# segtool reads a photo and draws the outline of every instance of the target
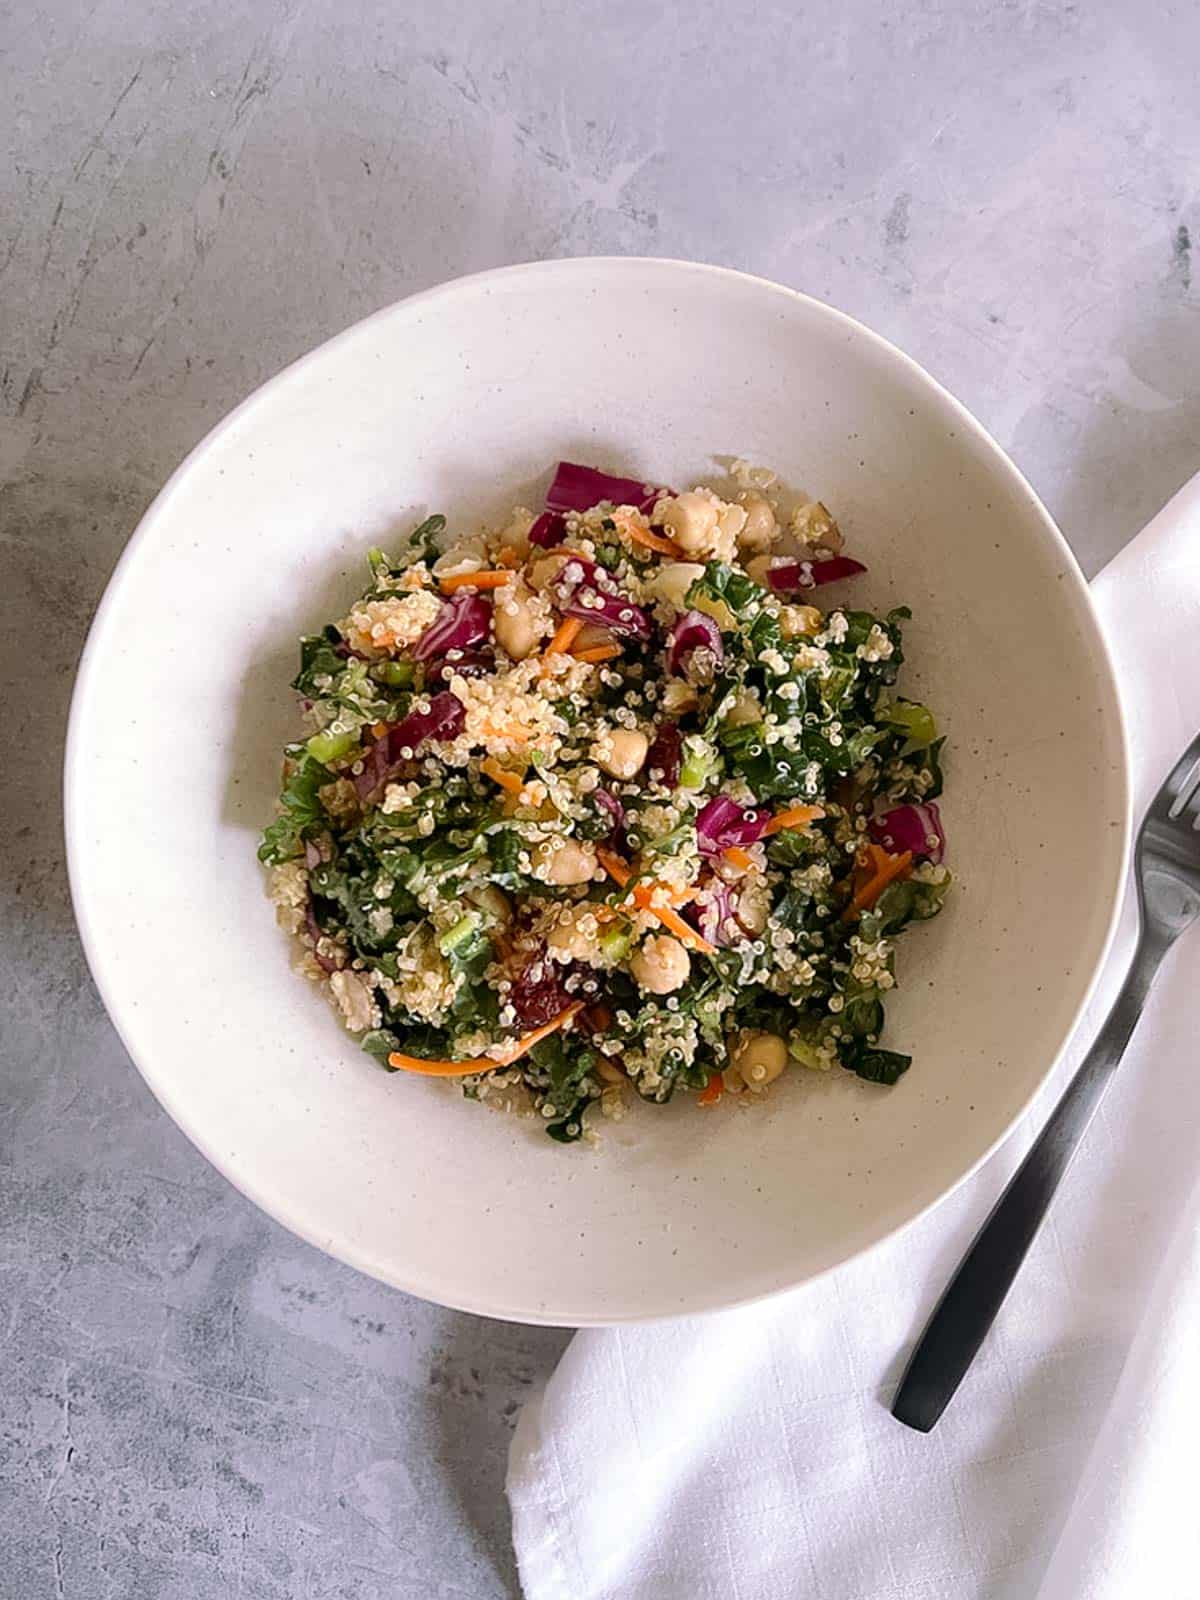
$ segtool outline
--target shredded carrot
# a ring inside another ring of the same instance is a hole
[[[491,1071],[511,1065],[544,1038],[566,1026],[583,1007],[583,1001],[576,1001],[569,1005],[553,1019],[510,1044],[499,1057],[485,1056],[457,1061],[415,1057],[397,1052],[388,1056],[391,1067],[421,1075],[436,1077],[464,1076]]]
[[[724,848],[722,852],[723,857],[733,865],[745,871],[751,869],[754,865],[753,857],[744,849],[735,845]]]
[[[388,730],[388,726],[386,722],[380,721],[371,725],[370,731],[375,738],[381,738]]]
[[[677,891],[661,884],[648,883],[635,885],[631,895],[638,908],[651,913],[682,943],[703,953],[712,954],[716,949],[684,921],[672,907],[654,904],[655,896],[662,890],[678,905],[687,904],[695,895],[695,887]],[[598,847],[596,853],[600,863],[621,888],[628,885],[633,875],[632,870],[620,857],[603,847]]]
[[[803,804],[790,806],[779,812],[768,822],[764,830],[764,835],[770,835],[785,829],[801,827],[826,815],[821,807]]]
[[[579,661],[592,664],[604,662],[620,655],[621,651],[620,646],[612,645],[601,645],[586,649],[577,650],[573,652],[573,658]]]
[[[580,618],[568,617],[562,621],[546,648],[545,654],[566,653],[584,626],[583,622]]]
[[[481,589],[493,589],[501,587],[512,582],[512,571],[479,570],[477,571],[450,575],[440,579],[440,587],[443,593],[448,594],[464,587],[475,587]]]
[[[620,887],[625,887],[632,876],[632,869],[618,856],[604,847],[598,846],[596,852],[597,858],[602,866]]]
[[[524,789],[524,780],[516,774],[503,768],[499,763],[491,757],[480,762],[480,770],[500,786],[511,793],[518,794]]]
[[[704,1107],[713,1105],[720,1101],[725,1091],[724,1079],[722,1073],[718,1071],[710,1075],[708,1082],[697,1098],[697,1105]]]
[[[643,529],[631,522],[622,522],[620,526],[622,531],[634,542],[660,554],[666,555],[678,560],[683,559],[685,553],[680,546],[668,538]]]
[[[715,954],[716,947],[698,933],[671,908],[648,905],[644,908],[653,913],[666,929],[671,933],[684,945],[706,954]]]
[[[863,911],[871,909],[885,888],[891,883],[909,875],[912,864],[912,853],[907,851],[894,857],[877,845],[872,844],[867,846],[864,859],[861,864],[870,867],[870,876],[857,889],[844,915],[846,920]]]
[[[501,548],[496,558],[497,566],[511,570],[519,567],[522,563],[521,553],[512,545]]]

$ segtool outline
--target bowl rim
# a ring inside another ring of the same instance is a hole
[[[1087,581],[1068,542],[1023,472],[977,418],[917,360],[858,319],[809,293],[739,269],[672,257],[596,255],[528,261],[451,278],[380,307],[302,354],[249,393],[190,449],[143,512],[110,575],[86,636],[71,696],[63,762],[63,822],[71,903],[85,956],[108,1017],[125,1050],[158,1103],[194,1147],[242,1194],[284,1228],[323,1252],[389,1286],[450,1309],[530,1325],[582,1327],[646,1324],[764,1302],[819,1280],[870,1253],[922,1219],[956,1193],[1008,1139],[1052,1077],[1091,1002],[1113,946],[1120,915],[1131,851],[1132,791],[1128,729],[1113,656]],[[945,405],[992,465],[1018,492],[1063,563],[1067,582],[1090,622],[1119,756],[1116,774],[1120,840],[1106,894],[1109,901],[1107,926],[1079,1000],[1055,1050],[1027,1097],[983,1151],[940,1193],[884,1228],[836,1262],[763,1291],[729,1297],[718,1291],[691,1296],[687,1305],[675,1310],[602,1314],[575,1312],[569,1321],[526,1306],[512,1306],[466,1295],[447,1298],[439,1288],[387,1268],[347,1239],[327,1237],[257,1183],[254,1174],[236,1169],[215,1153],[174,1102],[168,1074],[162,1073],[131,1044],[90,906],[85,859],[83,778],[79,756],[87,699],[103,653],[110,621],[143,547],[149,543],[193,467],[282,386],[333,351],[357,339],[378,322],[413,312],[473,288],[527,278],[585,276],[599,268],[620,272],[694,275],[744,286],[803,305],[893,361],[916,384]]]

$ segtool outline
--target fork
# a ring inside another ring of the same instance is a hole
[[[892,1407],[894,1417],[916,1430],[928,1432],[937,1422],[965,1374],[1004,1301],[1061,1180],[1134,1031],[1161,962],[1180,934],[1200,916],[1200,739],[1198,735],[1157,792],[1137,836],[1134,861],[1138,938],[1130,971],[1102,1029],[1045,1126],[984,1223],[929,1320],[904,1373]]]

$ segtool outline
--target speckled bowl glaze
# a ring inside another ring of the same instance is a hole
[[[597,259],[535,264],[468,278],[403,302],[359,324],[269,382],[197,447],[150,508],[116,571],[87,645],[73,706],[66,774],[67,831],[74,899],[93,974],[131,1055],[165,1108],[221,1172],[287,1227],[366,1272],[429,1299],[493,1316],[568,1324],[610,1323],[727,1306],[798,1284],[881,1240],[947,1194],[1003,1136],[1046,1076],[1072,1030],[1108,944],[1127,850],[1127,763],[1114,679],[1083,580],[1054,524],[1011,462],[957,403],[907,357],[844,315],[787,289],[731,272],[678,262]],[[290,689],[298,635],[342,611],[361,586],[364,549],[434,508],[461,522],[532,503],[560,455],[683,485],[714,471],[718,453],[765,463],[829,503],[870,572],[855,592],[872,605],[910,604],[908,691],[929,699],[949,736],[945,814],[959,887],[942,917],[903,939],[886,1043],[914,1053],[914,1067],[893,1091],[796,1069],[755,1109],[638,1106],[594,1148],[557,1146],[532,1125],[472,1106],[445,1084],[380,1072],[291,967],[254,859],[258,831],[272,813],[281,744],[297,726]]]

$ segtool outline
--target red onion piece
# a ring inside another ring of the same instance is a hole
[[[465,721],[465,708],[453,693],[443,690],[428,700],[428,710],[415,710],[391,728],[368,748],[364,761],[364,771],[353,779],[360,799],[367,803],[396,772],[415,756],[426,740],[451,740],[460,733]]]
[[[779,563],[768,570],[768,585],[777,592],[790,592],[809,589],[866,572],[865,565],[849,557],[836,556],[818,560],[798,559]]]
[[[714,668],[719,669],[724,659],[724,650],[719,627],[713,618],[698,610],[688,610],[679,617],[673,626],[667,647],[666,664],[668,672],[677,675],[686,675],[695,652],[702,649],[712,654]]]
[[[871,818],[868,829],[871,839],[893,855],[910,851],[912,855],[939,864],[943,858],[946,840],[938,806],[934,801],[917,804],[903,804]]]
[[[709,857],[718,855],[727,848],[752,844],[762,836],[769,818],[765,811],[745,809],[726,796],[716,796],[701,809],[696,818],[696,829],[698,845],[701,854]]]
[[[662,721],[658,726],[647,755],[645,770],[649,777],[656,771],[661,773],[660,783],[669,788],[674,789],[678,782],[682,757],[682,738],[677,724],[671,721]]]
[[[547,510],[540,514],[534,522],[529,531],[529,540],[532,545],[542,548],[551,548],[561,543],[565,537],[566,527],[565,518],[561,512]]]
[[[661,496],[672,494],[672,490],[634,480],[612,476],[586,466],[560,460],[545,499],[546,509],[552,511],[587,511],[602,501],[608,501],[616,505],[631,505],[647,513]]]
[[[582,557],[573,556],[564,563],[555,578],[552,586],[559,608],[565,615],[608,628],[617,636],[644,640],[651,638],[652,630],[648,614],[626,594],[604,568]]]
[[[415,659],[422,660],[441,655],[451,649],[465,650],[487,638],[489,633],[492,612],[491,601],[482,595],[462,591],[442,603],[441,612],[416,643],[412,652]]]

